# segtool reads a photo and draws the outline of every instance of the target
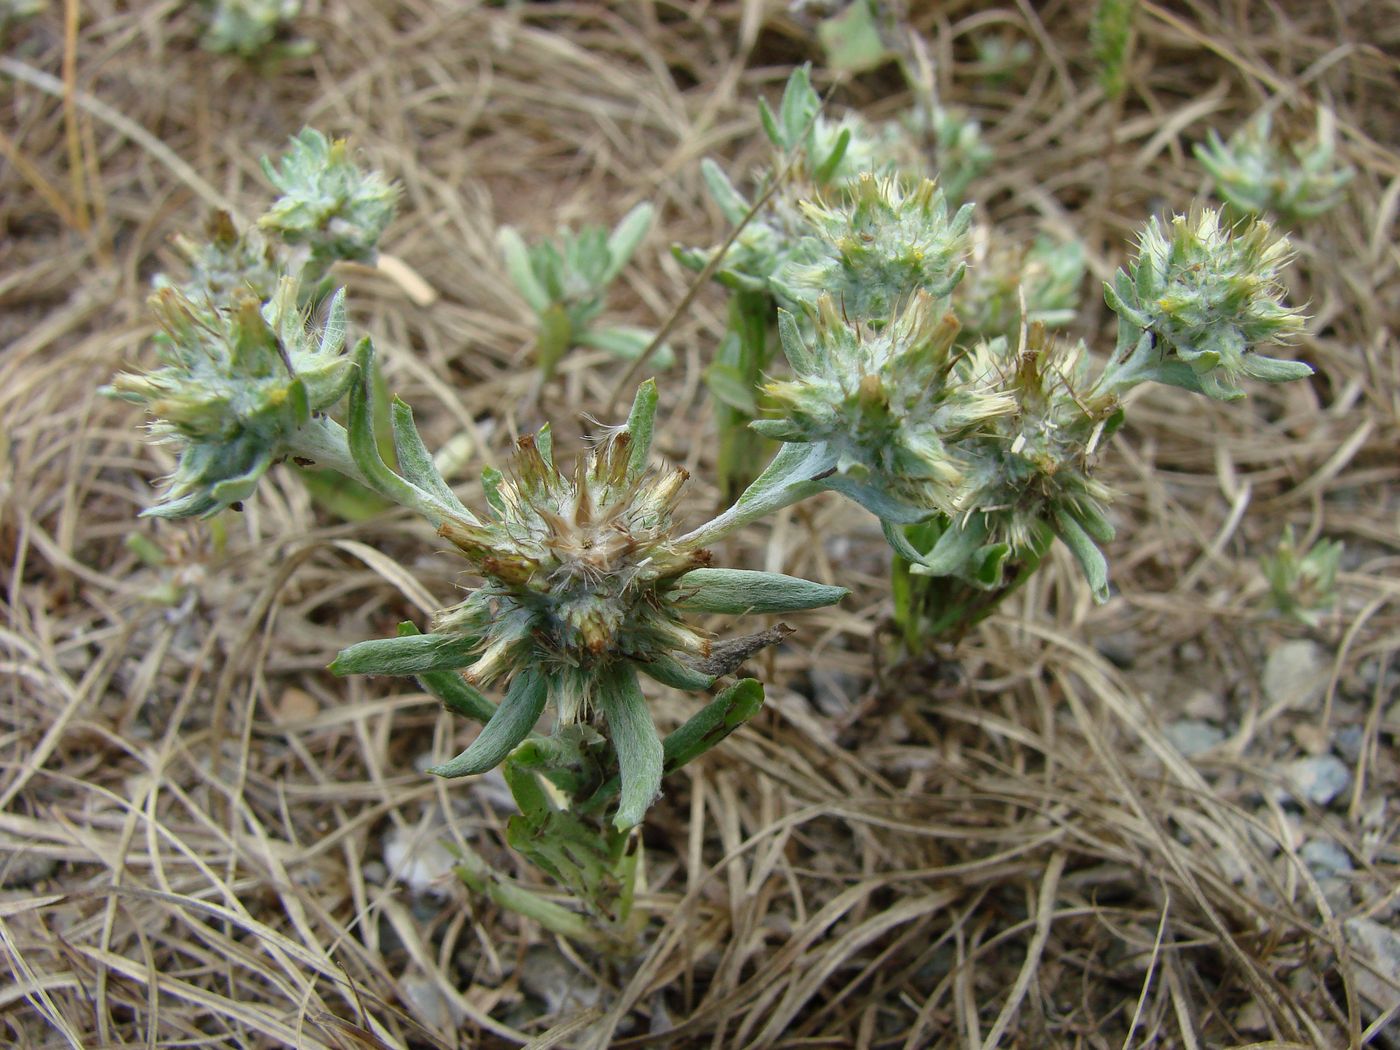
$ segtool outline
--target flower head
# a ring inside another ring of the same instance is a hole
[[[379,239],[394,213],[399,191],[376,172],[365,172],[352,162],[345,140],[331,140],[315,129],[305,128],[291,140],[291,147],[276,166],[265,156],[261,162],[265,175],[282,194],[259,220],[259,226],[272,232],[288,244],[307,246],[312,262],[324,269],[337,260],[365,260],[373,258]]]
[[[877,326],[888,320],[895,306],[917,290],[936,298],[949,295],[964,273],[972,208],[966,205],[950,218],[943,195],[932,180],[924,179],[906,194],[895,179],[862,174],[837,207],[805,201],[801,207],[821,246],[816,261],[789,264],[779,277],[801,299],[827,293],[839,301],[847,315]]]
[[[1292,253],[1287,238],[1275,238],[1268,223],[1255,219],[1234,230],[1222,225],[1217,211],[1203,210],[1188,216],[1177,216],[1165,227],[1154,218],[1143,231],[1136,257],[1105,291],[1108,303],[1125,325],[1151,336],[1161,364],[1153,378],[1228,401],[1245,395],[1238,382],[1243,376],[1269,381],[1288,381],[1312,374],[1306,364],[1266,357],[1255,352],[1260,345],[1288,340],[1302,329],[1302,313],[1283,304],[1279,272]]]
[[[956,449],[963,480],[954,500],[956,507],[938,547],[912,566],[916,574],[958,576],[983,587],[1001,586],[1003,563],[1037,557],[1051,536],[1059,536],[1074,552],[1100,601],[1107,597],[1106,564],[1094,543],[1112,539],[1113,531],[1105,513],[1111,491],[1092,476],[1093,453],[1105,430],[1115,425],[1114,416],[1099,418],[1086,410],[1078,395],[1087,385],[1086,353],[1082,343],[1068,344],[1050,338],[1041,324],[1031,324],[1022,345],[1014,349],[1003,339],[981,343],[958,363],[968,375],[998,376],[993,385],[1014,401],[1015,411],[992,417]]]
[[[271,298],[277,286],[280,271],[272,248],[255,229],[240,235],[227,211],[216,211],[206,224],[206,237],[200,241],[178,234],[173,240],[174,246],[190,265],[189,278],[177,285],[162,273],[154,281],[157,290],[174,286],[181,296],[197,306],[206,305],[211,312],[226,307],[241,295],[250,295],[262,303]]]
[[[317,414],[339,402],[354,381],[355,364],[343,354],[345,323],[343,293],[332,302],[327,325],[319,339],[307,332],[305,315],[297,308],[297,282],[285,277],[265,307],[253,294],[235,295],[233,307],[221,311],[191,300],[172,287],[159,290],[151,302],[163,330],[156,344],[166,366],[148,374],[119,373],[106,392],[144,405],[154,418],[151,432],[180,446],[179,464],[161,500],[144,514],[171,518],[211,515],[248,497],[270,465],[290,454],[289,437]]]
[[[1335,158],[1335,122],[1329,110],[1318,108],[1315,134],[1310,141],[1298,142],[1285,149],[1271,135],[1271,117],[1266,113],[1240,128],[1225,143],[1214,129],[1209,130],[1207,143],[1196,145],[1196,156],[1215,181],[1219,194],[1233,207],[1246,214],[1261,215],[1270,213],[1291,221],[1316,217],[1336,205],[1355,171]]]
[[[938,511],[951,511],[962,471],[948,445],[992,417],[1014,410],[1014,400],[986,385],[987,378],[958,369],[954,341],[959,327],[953,316],[941,312],[930,294],[922,291],[878,331],[844,318],[831,298],[823,295],[817,302],[814,340],[809,347],[791,314],[780,314],[780,332],[795,378],[770,382],[765,389],[782,418],[759,420],[751,425],[763,435],[789,442],[824,443],[830,450],[834,473],[829,484],[885,519],[916,520]]]
[[[458,757],[432,770],[442,776],[462,776],[491,769],[524,740],[548,704],[554,705],[560,727],[591,720],[604,724],[620,762],[621,802],[615,823],[624,828],[638,822],[659,791],[661,743],[636,679],[639,672],[675,688],[705,689],[730,668],[704,632],[686,620],[692,613],[784,612],[829,605],[847,591],[773,573],[708,568],[710,552],[673,538],[672,515],[687,476],[681,469],[653,472],[646,467],[657,391],[650,380],[639,392],[627,424],[608,433],[567,475],[555,466],[548,428],[521,440],[509,474],[489,473],[484,480],[489,510],[483,517],[449,518],[438,531],[462,552],[483,582],[464,601],[438,614],[431,634],[362,643],[343,652],[332,668],[339,673],[416,673],[460,668],[473,686],[508,681],[508,693],[475,742]]]

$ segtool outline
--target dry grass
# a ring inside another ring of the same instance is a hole
[[[615,395],[617,365],[581,354],[543,391],[528,364],[530,325],[491,247],[499,222],[544,234],[556,221],[613,220],[643,198],[658,203],[665,238],[704,244],[723,234],[699,187],[699,157],[759,160],[752,97],[777,85],[813,45],[772,3],[477,5],[447,0],[310,0],[301,27],[318,51],[264,75],[195,49],[191,4],[93,1],[65,33],[68,0],[13,37],[1,62],[0,402],[3,406],[4,705],[0,716],[0,1041],[17,1047],[228,1046],[1094,1047],[1397,1046],[1375,1003],[1393,994],[1344,923],[1367,917],[1396,929],[1400,513],[1397,253],[1400,9],[1394,2],[1142,3],[1132,85],[1119,121],[1092,84],[1083,4],[942,4],[922,16],[945,96],[981,117],[1001,158],[981,192],[987,213],[1011,229],[1071,228],[1087,239],[1095,278],[1109,276],[1139,218],[1204,189],[1189,147],[1210,123],[1232,127],[1264,105],[1333,105],[1357,176],[1345,205],[1302,232],[1291,280],[1314,316],[1302,352],[1320,376],[1227,408],[1166,393],[1143,397],[1103,467],[1122,492],[1113,602],[1094,609],[1074,571],[1057,562],[1005,611],[937,663],[888,667],[884,545],[861,513],[822,501],[735,540],[730,560],[854,585],[842,610],[811,616],[769,666],[770,709],[676,781],[648,823],[647,941],[625,966],[587,957],[447,882],[425,895],[384,862],[384,842],[464,839],[522,880],[491,791],[425,779],[420,758],[449,752],[455,729],[428,698],[388,681],[334,680],[322,669],[338,648],[450,601],[458,570],[417,523],[397,516],[350,527],[318,516],[296,480],[275,475],[218,547],[206,525],[135,522],[169,456],[146,443],[131,410],[94,392],[115,369],[146,354],[148,278],[174,262],[164,240],[218,202],[255,212],[266,194],[255,163],[306,122],[352,139],[405,189],[387,245],[440,293],[423,308],[381,275],[348,271],[354,323],[377,338],[392,386],[414,404],[430,445],[466,434],[473,473],[515,434],[551,417],[569,444]],[[1332,660],[1321,700],[1298,710],[1271,702],[1259,685],[1266,658],[1290,632],[1266,617],[1257,564],[1286,523],[1348,543],[1338,611],[1313,636]],[[719,293],[707,289],[671,337],[682,359],[666,380],[661,451],[705,477],[709,420],[700,373],[724,324]],[[1352,790],[1330,809],[1284,807],[1274,793],[1287,759],[1326,748],[1348,733]],[[687,284],[656,235],[640,254],[621,304],[639,324],[660,324]],[[1037,56],[1004,88],[965,75],[975,33],[1031,40]],[[1206,755],[1186,759],[1163,729],[1203,702],[1232,735]],[[1354,869],[1324,886],[1298,853],[1317,836],[1341,846]],[[897,82],[877,74],[837,93],[879,115],[898,110]],[[147,568],[123,544],[138,529],[170,552],[168,568]],[[1094,337],[1105,320],[1091,291],[1082,328]],[[680,720],[690,701],[665,697],[660,718]],[[715,495],[696,483],[696,515]]]

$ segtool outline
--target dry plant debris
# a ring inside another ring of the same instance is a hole
[[[461,450],[462,476],[546,419],[581,421],[558,445],[577,449],[585,414],[611,402],[623,368],[603,352],[571,353],[544,385],[527,357],[536,318],[514,291],[494,241],[503,223],[534,239],[657,204],[656,228],[680,243],[717,243],[725,233],[702,188],[700,157],[757,163],[753,96],[778,90],[794,64],[822,54],[808,24],[774,4],[478,4],[336,0],[304,4],[294,30],[316,48],[257,68],[200,50],[197,9],[68,0],[6,30],[0,62],[0,259],[0,537],[5,575],[0,760],[0,1040],[15,1047],[205,1045],[264,1047],[672,1046],[677,1047],[1323,1047],[1400,1045],[1400,665],[1400,369],[1397,252],[1400,7],[1393,3],[1139,3],[1124,94],[1109,105],[1094,77],[1086,4],[912,4],[943,99],[980,119],[997,158],[973,191],[998,224],[1080,235],[1096,282],[1109,277],[1140,214],[1189,202],[1206,184],[1191,151],[1209,127],[1240,128],[1270,99],[1304,123],[1325,103],[1353,177],[1338,208],[1296,230],[1290,297],[1311,307],[1303,348],[1317,379],[1254,393],[1244,409],[1145,395],[1116,450],[1115,598],[1095,608],[1065,557],[957,646],[921,663],[892,664],[884,542],[855,509],[827,500],[728,541],[727,561],[854,588],[842,609],[805,615],[796,643],[768,652],[769,711],[673,786],[649,822],[646,951],[624,966],[603,963],[466,891],[450,874],[454,840],[507,869],[504,789],[487,777],[465,790],[419,772],[461,748],[433,701],[399,683],[334,679],[323,669],[339,648],[445,605],[457,589],[455,562],[423,555],[418,526],[393,515],[352,526],[330,520],[278,471],[221,535],[198,523],[131,522],[172,459],[95,388],[148,351],[148,279],[173,263],[170,235],[266,196],[256,162],[308,123],[334,130],[403,186],[401,211],[383,247],[436,290],[415,300],[386,268],[344,267],[355,310],[432,442]],[[706,288],[666,337],[675,354],[657,447],[680,466],[705,468],[711,422],[701,373],[724,326],[720,295]],[[1262,563],[1285,527],[1344,543],[1333,605],[1309,628],[1273,617]],[[654,235],[609,300],[619,319],[657,330],[690,282]],[[877,115],[898,106],[899,79],[878,69],[835,87],[839,100]],[[994,79],[976,73],[991,38],[1030,55]],[[653,706],[658,721],[678,725],[694,707],[677,693]],[[1106,319],[1089,294],[1084,331]]]

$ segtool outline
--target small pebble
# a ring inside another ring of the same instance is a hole
[[[1224,723],[1228,713],[1224,698],[1214,690],[1198,689],[1187,696],[1182,705],[1182,712],[1191,718],[1214,723]]]
[[[1286,787],[1279,792],[1280,802],[1295,798],[1324,808],[1350,787],[1351,773],[1347,766],[1334,755],[1325,754],[1295,760],[1286,766],[1284,772]]]
[[[1234,1026],[1243,1032],[1260,1032],[1267,1031],[1269,1027],[1267,1016],[1257,1000],[1252,1000],[1237,1011],[1234,1016]]]
[[[57,867],[57,862],[54,858],[30,851],[22,850],[0,850],[0,889],[19,889],[29,887],[51,876]]]
[[[1103,636],[1095,641],[1094,645],[1098,652],[1117,667],[1121,669],[1128,669],[1132,666],[1138,654],[1144,648],[1141,633],[1131,630],[1125,630]]]
[[[1292,734],[1295,741],[1301,749],[1310,755],[1320,755],[1326,753],[1330,750],[1330,741],[1327,733],[1322,727],[1312,723],[1307,723],[1294,727]]]
[[[1299,852],[1300,857],[1317,877],[1322,878],[1354,870],[1349,854],[1336,843],[1327,839],[1311,839],[1303,845]]]
[[[1262,675],[1262,688],[1268,704],[1286,709],[1299,709],[1311,707],[1321,699],[1330,675],[1330,664],[1322,647],[1310,640],[1292,640],[1278,645],[1269,653]]]
[[[1227,738],[1224,730],[1207,722],[1193,719],[1183,719],[1175,722],[1167,726],[1165,732],[1167,737],[1184,756],[1190,758],[1195,757],[1206,752],[1223,742]]]
[[[410,1013],[427,1027],[442,1032],[452,1031],[461,1018],[433,980],[425,975],[415,975],[400,979],[398,986],[401,997]]]
[[[371,860],[364,863],[361,868],[363,877],[366,882],[372,884],[381,884],[386,880],[388,873],[384,864],[376,860]]]
[[[1365,740],[1365,732],[1363,726],[1349,725],[1343,727],[1337,731],[1334,744],[1336,750],[1347,763],[1355,764],[1360,758]]]
[[[1374,975],[1368,967],[1354,967],[1354,979],[1363,999],[1379,1012],[1386,1012],[1400,1008],[1400,991],[1395,990],[1400,983],[1400,934],[1376,921],[1359,917],[1346,920],[1343,925],[1344,934],[1352,949],[1375,969]],[[1387,1030],[1395,1026],[1393,1019]]]
[[[402,831],[395,829],[386,835],[383,844],[383,861],[391,875],[406,885],[415,893],[443,894],[449,891],[455,879],[452,870],[457,860],[442,842],[445,833],[440,829],[436,831],[412,830]]]
[[[289,688],[283,691],[275,707],[275,719],[280,724],[288,724],[306,722],[316,717],[320,712],[320,706],[315,698],[303,690],[295,688]]]

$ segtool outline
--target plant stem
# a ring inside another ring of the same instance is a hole
[[[297,430],[289,439],[295,457],[313,461],[317,466],[332,470],[393,502],[416,512],[436,528],[448,520],[458,520],[460,516],[430,493],[406,483],[403,491],[376,484],[364,474],[355,462],[349,446],[347,430],[328,416],[319,416]]]
[[[587,917],[546,899],[494,872],[480,856],[470,850],[461,854],[461,863],[453,869],[469,888],[488,897],[502,907],[535,921],[550,931],[580,944],[588,945],[600,950],[615,952],[620,947],[605,930],[595,927]]]

